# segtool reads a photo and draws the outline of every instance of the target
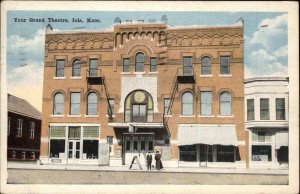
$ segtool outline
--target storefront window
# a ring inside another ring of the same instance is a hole
[[[98,159],[98,140],[83,140],[83,159]]]
[[[283,163],[288,163],[288,146],[281,146],[280,149],[277,150],[277,159],[280,164]]]
[[[272,154],[271,145],[252,145],[252,161],[272,161]]]
[[[50,158],[59,158],[60,156],[60,154],[64,154],[65,152],[65,140],[52,139],[51,141],[50,139]]]
[[[232,162],[236,161],[234,159],[234,146],[225,146],[217,145],[217,162]]]
[[[193,161],[197,161],[196,152],[196,145],[188,145],[184,146],[179,146],[180,156],[180,161],[189,161],[187,162]]]

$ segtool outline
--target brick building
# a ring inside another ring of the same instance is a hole
[[[41,113],[25,100],[12,95],[8,94],[8,98],[7,102],[8,108],[8,112],[7,145],[7,160],[35,160],[39,158],[40,152],[41,117]]]
[[[252,78],[245,79],[245,107],[247,107],[247,111],[245,111],[245,120],[246,128],[249,132],[249,166],[252,168],[288,168],[288,143],[289,125],[288,121],[289,115],[288,116],[289,91],[288,89],[289,81],[288,77],[254,77]]]
[[[224,26],[186,26],[172,27],[167,25],[167,17],[163,16],[161,22],[130,21],[121,22],[120,18],[116,18],[112,29],[104,31],[55,31],[49,24],[46,30],[43,99],[41,151],[41,163],[116,165],[129,164],[134,156],[137,156],[144,165],[146,152],[155,153],[156,149],[161,152],[164,166],[183,166],[246,167],[247,161],[248,135],[244,127],[244,99],[243,32],[243,21],[241,17],[236,23]]]

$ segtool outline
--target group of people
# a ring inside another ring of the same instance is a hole
[[[160,155],[159,151],[156,151],[155,157],[154,158],[156,162],[156,169],[159,170],[163,168],[162,162],[161,159],[161,153]],[[152,156],[150,152],[149,152],[146,157],[147,165],[147,170],[151,170],[152,164]]]

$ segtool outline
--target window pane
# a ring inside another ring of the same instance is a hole
[[[192,57],[184,57],[183,60],[183,74],[186,75],[191,75],[192,73]]]
[[[64,77],[64,60],[57,60],[56,63],[56,77]]]
[[[183,94],[182,97],[182,115],[193,115],[193,95],[189,92],[187,92]]]
[[[138,53],[136,56],[136,72],[143,72],[144,70],[144,54],[142,53]]]
[[[171,110],[169,109],[170,103],[170,99],[168,98],[169,99],[164,99],[164,114],[166,115],[170,115]]]
[[[79,60],[75,60],[73,63],[73,70],[72,75],[73,77],[80,76],[80,61]]]
[[[109,99],[108,113],[108,115],[113,115],[114,113],[114,102],[115,104],[114,99]]]
[[[74,139],[80,139],[80,135],[81,127],[69,127],[69,133],[68,137]]]
[[[76,114],[80,114],[80,93],[71,93],[71,109],[70,113],[71,115]]]
[[[129,59],[123,59],[123,72],[129,72]]]
[[[66,128],[63,126],[51,126],[50,129],[50,137],[59,137],[64,138],[66,135]]]
[[[157,70],[157,59],[155,58],[151,58],[150,65],[150,72],[156,72]]]
[[[83,159],[98,159],[98,144],[99,146],[98,140],[83,140]]]
[[[233,162],[235,161],[234,156],[234,146],[225,146],[217,145],[217,161],[220,162]]]
[[[269,99],[260,99],[260,119],[263,120],[269,120]]]
[[[271,146],[261,145],[253,145],[252,148],[252,161],[272,161],[272,153]]]
[[[247,99],[247,120],[254,120],[254,99]]]
[[[203,59],[202,57],[201,66],[201,74],[205,75],[206,74],[211,74],[211,61],[209,57],[204,57]]]
[[[219,73],[223,74],[227,74],[231,73],[229,71],[229,57],[222,57],[220,58],[221,62],[220,70],[221,72]]]
[[[54,96],[54,101],[53,114],[55,115],[59,115],[63,114],[63,103],[64,99],[63,98],[63,94],[59,93],[58,93]]]
[[[85,126],[83,129],[83,137],[86,138],[99,138],[99,127],[95,126]]]
[[[201,100],[200,98],[201,102],[201,115],[211,115],[212,113],[212,92],[201,92],[201,96],[200,94]]]
[[[59,158],[60,153],[63,154],[65,153],[65,140],[50,140],[50,158]]]
[[[222,92],[220,96],[220,115],[227,116],[231,115],[231,94],[228,92]]]
[[[283,98],[276,98],[276,119],[279,120],[285,120],[285,99]]]
[[[97,76],[98,63],[98,59],[90,59],[89,62],[89,76]]]
[[[88,107],[87,114],[90,115],[97,115],[97,94],[95,93],[90,93],[88,96],[88,105],[87,109]]]

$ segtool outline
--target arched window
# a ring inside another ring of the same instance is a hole
[[[54,99],[53,114],[56,115],[62,115],[63,113],[64,98],[62,93],[57,93],[54,95]]]
[[[80,77],[80,60],[76,60],[73,62],[72,69],[72,77]]]
[[[135,71],[138,72],[144,72],[144,54],[142,53],[138,53],[136,56],[136,60],[135,60],[136,62],[135,67]]]
[[[97,115],[97,104],[98,106],[97,99],[97,94],[93,92],[91,93],[89,93],[87,97],[87,115]]]
[[[220,95],[220,115],[224,116],[228,116],[231,115],[231,94],[228,92],[222,92]]]
[[[125,102],[125,122],[153,122],[153,112],[154,114],[153,108],[154,108],[153,104],[153,100],[151,96],[148,92],[140,90],[136,90],[138,91],[134,91],[127,96]]]
[[[182,96],[182,115],[186,116],[190,116],[193,115],[193,94],[190,92],[185,92]]]
[[[211,59],[208,57],[203,57],[201,61],[201,74],[204,75],[210,75],[211,73]]]

